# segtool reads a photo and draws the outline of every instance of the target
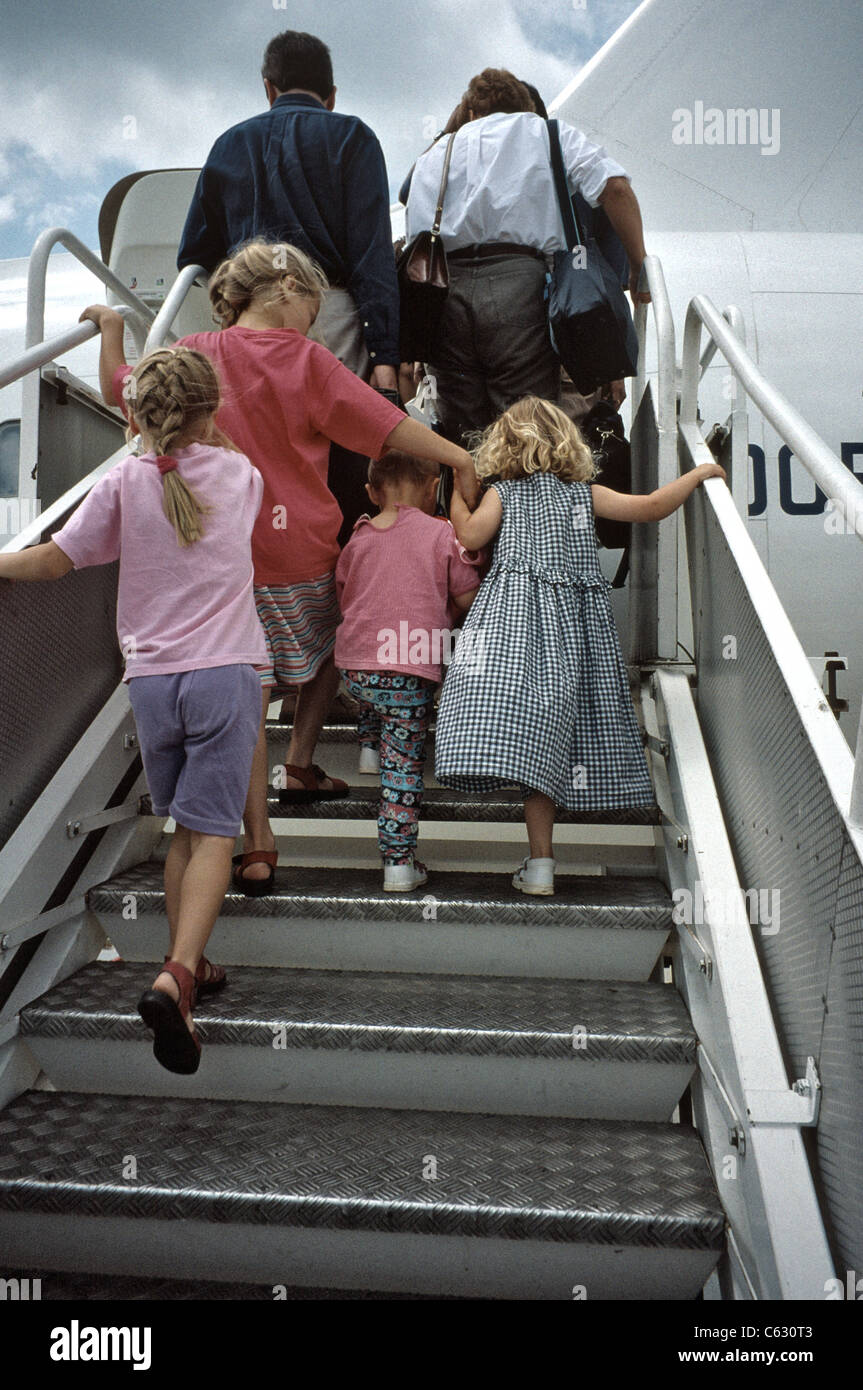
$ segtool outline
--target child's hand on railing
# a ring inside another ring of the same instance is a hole
[[[123,318],[117,311],[106,305],[90,305],[79,315],[79,322],[92,321],[101,332],[107,323],[114,321],[122,328],[124,324]]]
[[[699,464],[694,471],[700,475],[701,479],[705,479],[709,477],[720,477],[723,481],[727,482],[727,477],[726,472],[719,463]]]

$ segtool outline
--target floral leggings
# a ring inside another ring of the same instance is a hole
[[[424,791],[422,773],[425,760],[425,741],[433,711],[433,699],[436,683],[425,678],[394,672],[345,670],[342,674],[347,692],[361,704],[358,728],[360,745],[369,746],[380,745],[381,797],[378,820],[378,836],[381,855],[390,864],[409,864],[416,849],[419,817]]]

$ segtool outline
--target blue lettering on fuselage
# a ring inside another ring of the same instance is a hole
[[[821,515],[824,511],[827,500],[823,492],[814,483],[810,483],[810,490],[814,490],[814,496],[802,500],[792,495],[791,461],[794,455],[786,444],[780,448],[777,460],[780,508],[790,515]],[[766,511],[768,498],[766,460],[764,451],[759,445],[749,444],[749,456],[751,465],[750,476],[753,496],[748,508],[748,516],[760,516]],[[855,459],[863,456],[863,442],[843,442],[840,447],[841,460],[854,476],[863,483],[863,473],[854,468]]]

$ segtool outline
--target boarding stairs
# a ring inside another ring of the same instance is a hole
[[[658,804],[649,811],[563,815],[555,842],[559,865],[554,898],[525,898],[509,886],[524,846],[521,806],[514,792],[466,797],[429,783],[420,834],[430,882],[410,895],[383,894],[375,843],[376,783],[358,776],[354,723],[344,708],[332,712],[317,759],[352,785],[347,799],[294,808],[270,798],[279,856],[274,893],[260,900],[229,892],[207,953],[228,968],[229,986],[195,1011],[204,1060],[193,1078],[159,1069],[135,1005],[168,941],[160,871],[172,828],[150,814],[130,710],[111,645],[111,571],[73,573],[55,585],[18,585],[0,609],[5,744],[13,763],[0,863],[0,1237],[8,1271],[173,1296],[587,1299],[818,1298],[861,1232],[847,1198],[856,1163],[848,1139],[839,1014],[825,1050],[827,1003],[859,986],[836,974],[863,902],[863,782],[723,484],[709,483],[687,503],[685,522],[694,661],[680,660],[677,517],[635,539],[629,583],[628,658]],[[708,456],[697,414],[698,376],[717,347],[759,409],[783,414],[742,345],[735,315],[693,300],[678,383],[674,336],[660,264],[648,262],[657,361],[634,383],[635,490],[645,491]],[[807,467],[851,506],[854,479],[790,416],[781,420]],[[779,933],[751,920],[741,886],[766,883],[803,899],[801,931],[790,902]],[[120,451],[57,498],[12,546],[28,545],[55,528]],[[152,344],[165,338],[196,274],[190,267],[159,310],[131,303]],[[830,846],[831,917],[806,920],[808,896],[825,887],[819,836]],[[6,370],[39,377],[57,349],[49,343]],[[717,657],[722,632],[746,630],[733,671]],[[807,796],[786,807],[782,782],[792,755]],[[274,768],[283,758],[291,729],[274,717],[268,732]],[[30,656],[34,623],[55,656],[47,672]],[[727,461],[739,471],[745,420],[736,410]],[[800,992],[822,988],[824,1003],[814,1023]],[[804,981],[793,973],[811,939],[814,965]],[[643,365],[648,353],[646,310],[639,310]],[[54,720],[33,707],[38,687]]]

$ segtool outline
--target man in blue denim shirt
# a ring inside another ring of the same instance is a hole
[[[216,141],[200,174],[185,225],[178,256],[178,268],[197,263],[212,271],[225,255],[250,238],[261,236],[297,245],[321,264],[333,287],[310,334],[322,341],[354,372],[380,389],[397,389],[398,341],[398,290],[392,245],[387,174],[382,150],[374,133],[357,117],[334,112],[335,90],[329,49],[313,35],[289,31],[274,38],[265,51],[262,74],[270,109],[231,128]]]

